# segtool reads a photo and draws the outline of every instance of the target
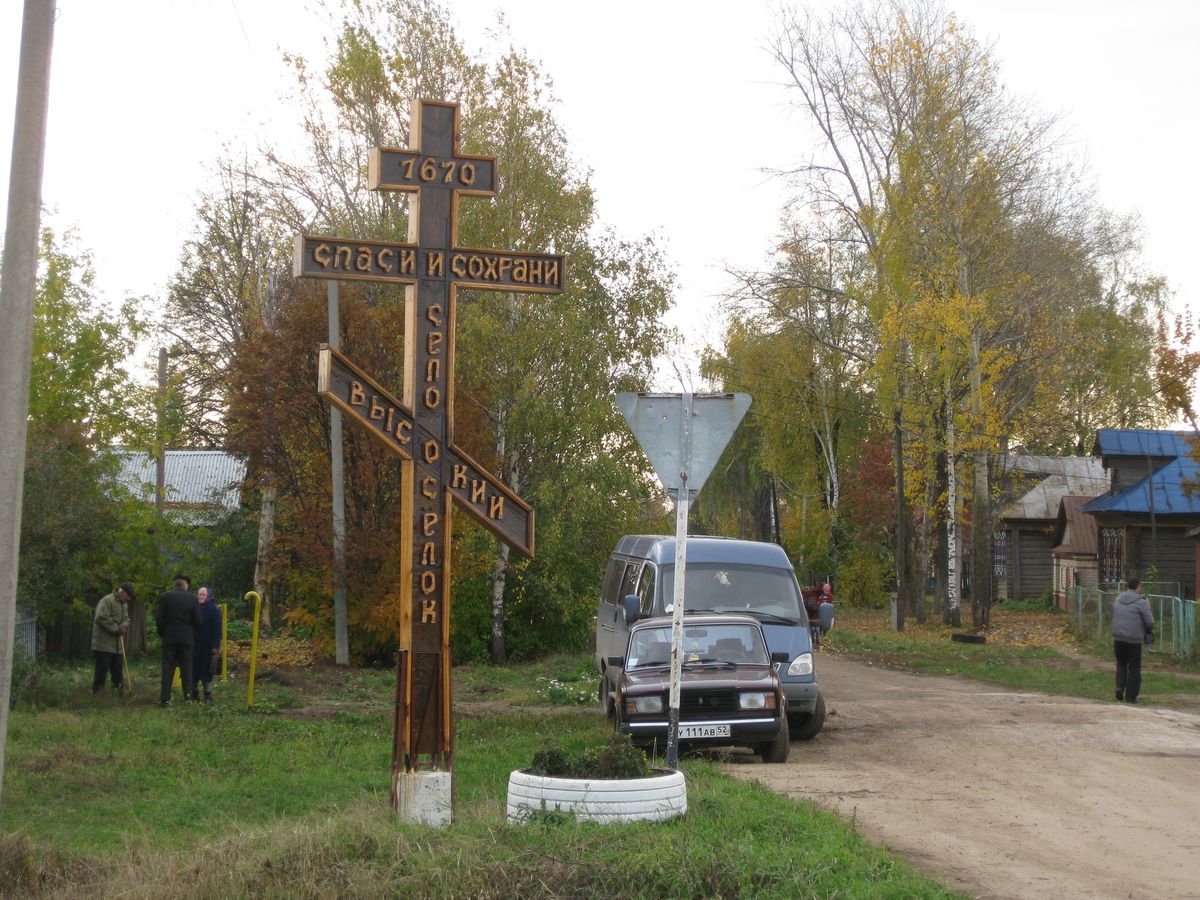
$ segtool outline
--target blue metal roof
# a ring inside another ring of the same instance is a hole
[[[1190,439],[1191,432],[1163,430],[1139,429],[1117,429],[1105,428],[1098,430],[1093,455],[1105,457],[1114,456],[1125,456],[1171,458],[1188,456],[1196,447]]]
[[[1200,463],[1184,455],[1175,459],[1148,477],[1119,493],[1100,496],[1085,505],[1082,510],[1089,513],[1110,511],[1117,512],[1150,514],[1152,495],[1154,515],[1200,515]],[[1186,488],[1194,488],[1190,494]]]

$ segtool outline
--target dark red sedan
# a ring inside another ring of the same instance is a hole
[[[688,615],[683,628],[679,742],[681,746],[749,746],[767,762],[785,762],[790,748],[785,699],[774,666],[787,658],[771,659],[759,620],[745,615]],[[631,628],[625,657],[609,661],[622,669],[616,701],[616,728],[631,735],[635,744],[663,753],[667,745],[672,626],[670,617],[640,620]]]

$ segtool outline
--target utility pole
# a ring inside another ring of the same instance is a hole
[[[903,452],[903,438],[900,407],[898,403],[893,412],[894,436],[894,450],[896,473],[896,524],[895,575],[896,590],[894,630],[900,632],[904,631],[908,548],[909,547],[908,532],[909,523],[905,494]]]
[[[159,349],[157,374],[158,382],[157,397],[156,460],[156,472],[155,509],[159,532],[159,545],[160,567],[163,561],[164,548],[163,544],[162,525],[165,503],[165,424],[166,410],[168,353],[165,347]]]
[[[904,391],[903,371],[902,367],[907,351],[907,342],[901,339],[896,374],[896,398],[893,414],[893,448],[896,477],[895,483],[896,499],[895,552],[894,554],[896,591],[893,629],[898,632],[904,631],[906,596],[910,588],[908,583],[911,518],[907,508],[904,477],[904,454],[902,422],[902,411]],[[924,604],[923,591],[918,591],[915,601]]]
[[[32,344],[33,314],[38,257],[42,178],[48,103],[55,0],[25,0],[21,43],[5,235],[0,286],[0,379],[0,786],[3,780],[15,632],[15,617]]]
[[[343,464],[343,440],[341,410],[333,404],[330,411],[331,470],[332,488],[334,608],[335,624],[335,660],[337,665],[348,666],[350,661],[349,657],[346,597],[344,469]],[[334,350],[340,349],[339,288],[337,280],[330,280],[327,289],[328,319],[328,344]]]

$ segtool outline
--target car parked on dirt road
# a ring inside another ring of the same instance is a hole
[[[688,537],[684,611],[691,613],[738,613],[753,616],[762,626],[769,652],[786,654],[786,661],[776,664],[778,677],[787,699],[787,713],[791,739],[811,740],[823,729],[826,705],[818,687],[810,626],[792,564],[781,547],[775,544],[714,537]],[[669,536],[635,535],[623,537],[609,558],[597,612],[595,657],[600,676],[599,696],[607,714],[614,715],[614,701],[623,668],[609,660],[625,655],[630,629],[639,619],[670,615],[674,605],[675,538]]]
[[[786,762],[790,749],[786,699],[772,663],[787,661],[783,652],[771,659],[760,623],[752,617],[741,615],[687,615],[683,626],[679,715],[679,741],[681,746],[749,746],[768,763]],[[640,620],[630,630],[626,653],[609,661],[622,672],[614,703],[614,724],[618,731],[630,734],[635,744],[662,754],[667,745],[672,634],[672,618],[663,617]]]

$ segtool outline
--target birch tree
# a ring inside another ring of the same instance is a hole
[[[788,172],[798,200],[816,215],[841,219],[857,236],[874,267],[874,288],[866,298],[880,346],[869,374],[880,402],[896,404],[905,432],[936,448],[947,469],[943,483],[954,493],[960,462],[969,462],[976,579],[973,586],[974,624],[984,624],[990,600],[989,456],[1026,425],[1029,398],[1045,389],[1071,308],[1069,276],[1028,253],[1028,241],[1041,234],[1069,249],[1083,268],[1096,262],[1086,236],[1096,213],[1093,201],[1064,153],[1057,123],[1005,93],[990,51],[936,2],[893,2],[871,7],[848,7],[823,18],[797,12],[786,15],[772,42],[772,52],[786,73],[797,110],[816,128],[824,153]],[[956,499],[946,497],[942,547],[953,543],[959,514]],[[952,590],[947,596],[946,619],[958,621]],[[962,569],[950,553],[946,566]],[[943,593],[951,579],[943,572]]]

